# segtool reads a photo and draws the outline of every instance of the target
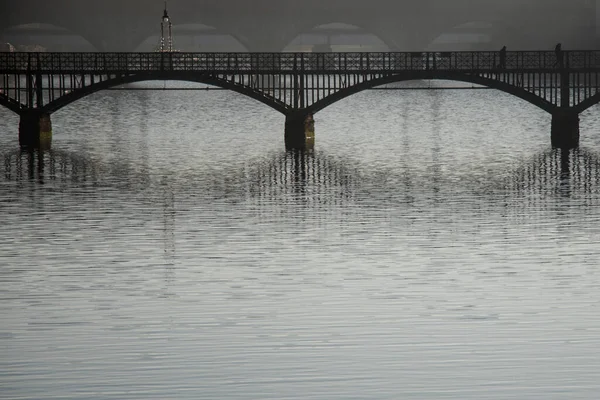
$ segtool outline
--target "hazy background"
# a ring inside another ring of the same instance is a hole
[[[181,51],[346,51],[483,50],[507,45],[511,49],[552,49],[556,42],[562,42],[565,48],[578,49],[598,48],[600,40],[600,0],[507,0],[503,1],[481,0],[373,0],[369,1],[345,0],[316,0],[296,1],[264,0],[251,1],[235,0],[170,0],[167,5],[174,25],[175,45]],[[76,51],[152,51],[157,47],[163,1],[131,0],[80,1],[68,0],[3,0],[0,6],[0,42],[9,42],[21,50]]]

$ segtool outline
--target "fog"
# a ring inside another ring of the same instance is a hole
[[[369,1],[347,0],[319,0],[295,1],[259,0],[255,1],[235,0],[170,0],[168,4],[168,11],[173,27],[174,48],[181,51],[366,51],[479,50],[496,49],[504,45],[514,50],[552,49],[557,42],[570,49],[600,48],[600,0],[506,0],[502,1],[482,0],[375,0]],[[102,1],[80,0],[3,0],[0,6],[0,39],[6,51],[9,42],[18,51],[155,51],[160,41],[160,26],[164,5],[163,1],[133,0],[106,0]]]

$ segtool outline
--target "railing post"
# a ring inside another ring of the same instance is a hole
[[[299,77],[300,79],[299,92],[300,108],[304,108],[305,106],[304,86],[305,76],[305,68],[304,53],[301,53],[301,72]]]
[[[39,108],[43,107],[43,95],[42,78],[40,60],[40,54],[36,52],[36,77],[35,82],[36,100],[36,104],[37,108]]]
[[[299,96],[298,91],[299,87],[298,76],[298,54],[294,52],[293,67],[293,94],[292,92],[293,98],[293,107],[294,109],[298,109],[299,103]]]
[[[26,84],[27,96],[27,104],[26,104],[28,108],[33,108],[34,99],[33,84],[32,70],[31,53],[28,53],[27,62]]]
[[[80,66],[81,82],[81,86],[84,87],[85,87],[85,76],[84,57],[83,59],[84,55],[83,53],[80,53]]]
[[[560,102],[560,106],[564,108],[566,107],[570,107],[571,103],[570,94],[570,71],[568,59],[568,54],[565,65],[565,66],[561,68],[560,73],[560,93],[561,97]]]

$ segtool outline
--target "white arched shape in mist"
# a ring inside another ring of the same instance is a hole
[[[367,52],[390,51],[389,47],[377,36],[355,25],[335,22],[316,26],[308,31],[299,34],[282,50],[285,52],[327,51],[340,52],[350,52],[363,51]]]
[[[230,34],[218,31],[215,27],[197,23],[199,24],[174,24],[172,28],[174,41],[174,49],[186,52],[248,52],[247,48],[238,40]],[[135,48],[134,52],[151,52],[157,49],[159,42],[159,35],[155,34],[147,38]]]
[[[431,37],[425,48],[426,51],[460,51],[493,50],[498,49],[503,46],[508,46],[509,49],[520,50],[523,45],[521,28],[502,21],[496,21],[479,20],[475,21],[464,22],[453,26],[449,25],[439,31],[435,36]]]
[[[37,51],[60,52],[95,52],[99,49],[84,37],[65,28],[52,24],[34,22],[8,27],[0,32],[0,43],[9,43],[15,47],[17,51]]]
[[[498,43],[494,43],[494,34],[498,32],[498,24],[490,21],[471,21],[454,26],[446,29],[431,40],[425,49],[427,51],[461,51],[480,50],[483,48],[491,49],[497,47]]]

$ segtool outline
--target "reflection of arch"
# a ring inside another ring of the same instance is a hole
[[[297,31],[294,37],[288,38],[288,42],[282,51],[359,51],[389,51],[390,45],[379,35],[375,32],[367,30],[356,24],[341,22],[332,22],[330,21],[321,23],[317,25],[306,25]],[[347,39],[353,36],[362,37],[353,43]],[[346,37],[336,43],[331,38],[336,36],[341,37]],[[325,40],[319,40],[318,36],[325,36]],[[303,43],[305,40],[313,43]]]
[[[310,112],[315,113],[334,103],[352,95],[367,89],[386,84],[404,81],[417,80],[427,80],[434,79],[459,81],[481,85],[499,90],[513,95],[541,108],[548,113],[552,113],[556,106],[544,99],[534,94],[512,85],[491,79],[473,75],[467,75],[463,73],[451,72],[438,72],[424,71],[422,72],[413,72],[388,76],[377,79],[366,81],[335,93],[318,101],[307,109]]]
[[[272,158],[253,163],[245,172],[245,179],[247,187],[246,193],[260,201],[272,204],[282,204],[281,199],[295,199],[299,202],[309,202],[314,206],[326,206],[331,203],[338,203],[351,197],[355,185],[360,179],[359,175],[350,161],[341,162],[337,159],[322,152],[291,151],[279,154]],[[323,188],[327,188],[328,196],[322,196]],[[320,190],[310,190],[316,186],[320,187]]]
[[[50,23],[28,22],[5,28],[0,35],[3,42],[9,42],[17,47],[17,51],[98,51],[98,46],[84,36],[60,25]],[[22,38],[24,36],[28,38],[25,43]]]
[[[43,107],[43,110],[50,113],[54,112],[84,97],[101,90],[107,89],[116,85],[153,80],[176,80],[200,83],[217,86],[226,89],[245,95],[263,103],[276,110],[282,113],[286,114],[286,107],[284,103],[272,98],[267,97],[263,94],[248,87],[233,83],[224,79],[207,74],[203,74],[183,72],[177,73],[170,72],[165,74],[149,72],[117,77],[75,90],[49,103]]]
[[[246,52],[249,51],[239,38],[234,35],[216,28],[216,27],[199,23],[188,23],[184,24],[173,24],[174,46],[177,50],[195,52]],[[136,52],[141,51],[155,51],[159,40],[158,32],[135,42],[139,43],[135,49]],[[198,43],[198,38],[209,39],[202,43]],[[192,37],[192,43],[186,43]]]
[[[0,158],[2,158],[4,163],[4,178],[17,181],[35,179],[38,183],[43,183],[48,180],[64,182],[70,180],[77,182],[85,181],[92,182],[96,182],[99,172],[103,170],[103,166],[96,161],[84,156],[71,152],[59,150],[47,150],[33,151],[21,149],[0,154]],[[126,168],[119,168],[120,173],[129,170]],[[128,183],[136,180],[127,180]]]
[[[352,197],[355,188],[362,178],[358,172],[358,165],[350,160],[341,160],[322,151],[275,151],[264,156],[248,159],[242,169],[236,164],[222,165],[217,168],[212,164],[200,169],[190,169],[179,176],[178,182],[201,182],[206,195],[210,198],[235,201],[251,201],[258,205],[262,204],[281,205],[281,212],[287,212],[291,209],[285,205],[292,201],[302,203],[308,202],[314,207],[326,207],[331,204],[339,203]],[[227,190],[231,184],[244,188],[244,190]],[[179,190],[178,184],[172,184],[173,190]],[[327,195],[322,195],[325,187]],[[269,206],[269,213],[274,210]],[[317,186],[320,190],[313,190]],[[257,207],[259,213],[261,207]]]

